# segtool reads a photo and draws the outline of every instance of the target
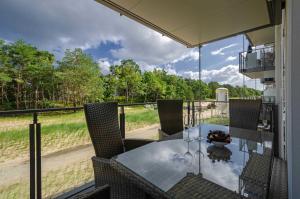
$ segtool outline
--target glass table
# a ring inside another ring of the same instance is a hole
[[[129,178],[138,186],[156,198],[266,198],[267,196],[272,165],[272,146],[273,134],[268,132],[262,132],[219,125],[202,124],[171,136],[162,141],[154,142],[119,155],[111,159],[112,166],[120,172]],[[212,144],[207,142],[207,136],[210,130],[221,130],[230,133],[232,142],[224,147],[217,147]]]

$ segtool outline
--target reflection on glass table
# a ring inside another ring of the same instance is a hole
[[[152,143],[116,156],[112,161],[112,166],[136,182],[142,189],[151,190],[149,194],[155,193],[155,196],[160,195],[167,198],[173,198],[181,190],[190,191],[191,195],[195,192],[207,193],[205,187],[199,186],[203,183],[212,187],[216,187],[224,192],[226,190],[232,194],[252,198],[261,198],[265,195],[270,173],[270,164],[272,156],[272,135],[250,130],[231,128],[227,126],[202,124],[202,125],[191,128],[187,131],[179,133],[173,137],[168,136],[168,140],[161,141]],[[230,133],[232,141],[223,148],[216,148],[213,144],[206,142],[206,137],[210,130],[221,130]],[[260,164],[254,162],[259,160]],[[193,186],[193,183],[199,187]],[[202,139],[194,139],[198,137]]]
[[[208,147],[207,148],[208,157],[214,162],[215,161],[226,161],[226,162],[230,161],[230,156],[231,158],[232,152],[226,147],[219,147],[212,145]]]

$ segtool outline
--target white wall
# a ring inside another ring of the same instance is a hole
[[[287,142],[288,140],[287,147],[288,171],[289,193],[289,198],[294,199],[300,199],[300,0],[287,0],[286,4],[287,8]]]

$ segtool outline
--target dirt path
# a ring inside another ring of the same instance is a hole
[[[156,124],[142,128],[137,129],[126,133],[126,138],[133,138],[148,139],[152,139],[156,138],[158,134],[158,130],[160,126],[159,124]]]

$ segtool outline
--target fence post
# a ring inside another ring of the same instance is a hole
[[[119,107],[121,108],[120,114],[119,118],[120,116],[120,129],[122,138],[125,138],[125,115],[124,106]]]

